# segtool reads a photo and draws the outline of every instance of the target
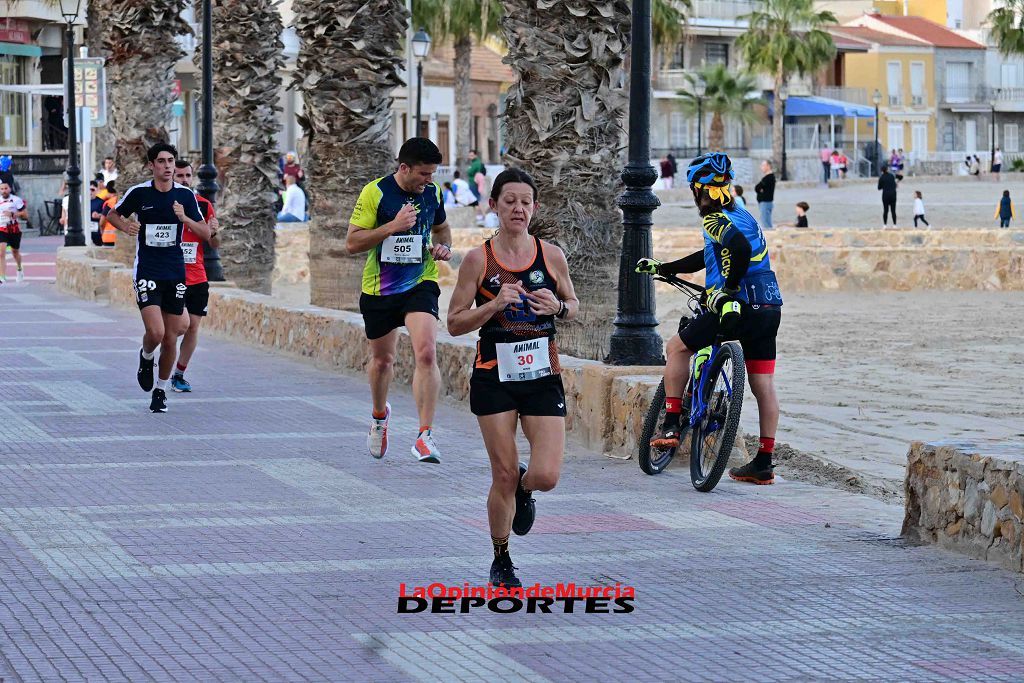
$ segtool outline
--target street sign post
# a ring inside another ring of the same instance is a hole
[[[75,107],[85,107],[90,109],[91,127],[97,127],[106,126],[107,110],[107,103],[104,58],[77,58],[74,64],[75,92]],[[64,59],[64,72],[67,73],[67,63]]]

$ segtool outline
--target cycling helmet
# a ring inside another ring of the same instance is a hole
[[[10,171],[12,164],[12,157],[8,155],[2,155],[0,158],[0,171],[5,172]]]
[[[718,152],[710,152],[697,157],[690,162],[687,171],[687,180],[690,185],[698,190],[706,189],[710,197],[720,201],[723,205],[731,202],[730,186],[734,176],[731,160],[726,154]]]

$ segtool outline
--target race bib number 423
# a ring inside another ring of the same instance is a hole
[[[500,382],[513,381],[526,381],[546,376],[552,374],[549,351],[549,337],[540,337],[532,339],[510,343],[500,343],[496,344],[499,378]]]
[[[169,247],[174,246],[177,242],[177,224],[148,224],[145,228],[146,233],[145,244],[151,247]]]
[[[382,244],[381,260],[385,263],[404,264],[415,264],[422,263],[423,235],[417,234],[413,235],[394,235],[385,239]]]

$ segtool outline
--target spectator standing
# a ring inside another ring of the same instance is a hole
[[[116,167],[115,159],[109,156],[104,159],[102,167],[98,175],[102,175],[102,183],[105,187],[107,183],[116,181],[119,175],[119,171]]]
[[[840,169],[841,167],[839,150],[833,150],[830,156],[829,165],[830,165],[831,177],[834,179],[839,179],[840,175]]]
[[[891,211],[892,216],[893,227],[896,227],[897,178],[889,171],[888,166],[883,166],[881,170],[881,174],[876,188],[882,192],[883,216],[883,227],[887,227],[888,216]]]
[[[486,175],[486,170],[482,161],[479,157],[476,149],[471,149],[468,154],[469,162],[466,172],[466,177],[472,191],[479,203],[482,195],[476,182],[476,174],[482,172]]]
[[[674,180],[674,176],[678,174],[678,167],[677,162],[675,157],[672,153],[668,153],[667,156],[668,160],[672,163],[672,175]]]
[[[847,177],[848,163],[848,158],[842,150],[840,150],[839,155],[839,173],[840,179],[844,179]]]
[[[290,173],[286,173],[284,177],[285,189],[283,208],[277,217],[278,222],[302,222],[306,221],[306,199],[304,191],[298,186],[296,177]]]
[[[660,162],[660,174],[662,182],[662,189],[668,190],[673,188],[674,176],[673,164],[666,154]]]
[[[931,226],[925,217],[925,209],[923,201],[923,197],[921,191],[915,191],[915,196],[913,205],[914,221],[914,227],[917,228],[919,219],[926,226]]]
[[[1000,228],[1009,228],[1011,218],[1015,217],[1014,211],[1009,190],[1004,190],[996,211],[995,217],[1000,219]]]
[[[763,229],[768,230],[773,229],[772,218],[776,180],[771,161],[765,160],[761,164],[762,178],[755,186],[756,199],[759,207],[760,218],[761,225]]]
[[[993,156],[991,171],[994,176],[994,179],[997,183],[1000,179],[1001,168],[1003,161],[1003,156],[999,147],[996,147]]]
[[[823,182],[827,185],[831,175],[831,157],[833,153],[827,145],[823,145],[820,151],[820,159],[823,170]]]
[[[796,204],[796,215],[795,228],[809,228],[807,213],[809,209],[809,203],[801,201]]]
[[[981,165],[980,160],[977,155],[973,155],[970,159],[970,163],[969,165],[970,169],[969,173],[973,176],[980,179]]]

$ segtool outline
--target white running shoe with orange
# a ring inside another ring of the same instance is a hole
[[[373,418],[367,440],[367,445],[371,456],[375,458],[380,459],[386,455],[388,448],[387,430],[391,412],[391,408],[390,403],[386,403],[386,416],[382,419]]]
[[[435,463],[440,463],[440,452],[433,440],[429,429],[420,433],[412,449],[412,454],[417,457],[420,462]]]

